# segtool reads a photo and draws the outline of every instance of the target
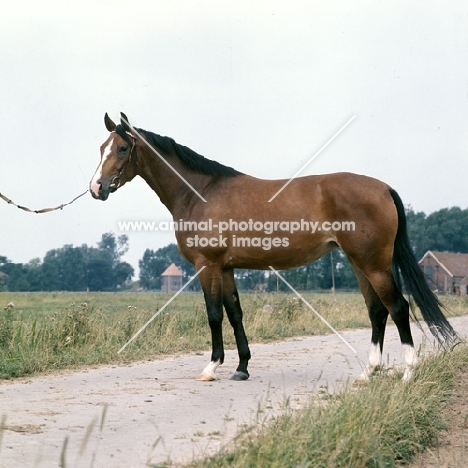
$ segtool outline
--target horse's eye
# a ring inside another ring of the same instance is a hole
[[[119,146],[118,148],[118,152],[121,153],[123,153],[127,151],[128,150],[128,146]]]

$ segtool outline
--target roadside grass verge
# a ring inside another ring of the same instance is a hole
[[[431,443],[445,426],[441,411],[449,402],[454,386],[454,380],[457,373],[466,371],[468,364],[468,345],[457,345],[452,351],[445,351],[424,359],[418,367],[411,383],[401,382],[401,375],[389,376],[375,376],[368,384],[357,387],[347,386],[324,398],[314,397],[303,409],[289,412],[269,421],[259,429],[253,427],[240,433],[228,447],[214,456],[189,464],[190,468],[222,468],[226,467],[259,468],[292,467],[303,468],[354,467],[393,467],[408,463],[416,453],[421,451]]]
[[[37,373],[81,366],[115,363],[126,363],[143,359],[153,359],[160,355],[184,352],[197,352],[211,348],[211,340],[202,293],[184,293],[148,326],[146,330],[118,356],[117,351],[162,307],[171,296],[165,293],[138,293],[0,293],[0,379],[11,378]],[[266,342],[296,336],[327,334],[329,330],[300,300],[291,294],[242,294],[241,299],[244,310],[244,324],[250,342]],[[339,294],[335,297],[329,294],[305,293],[304,297],[337,329],[368,327],[369,321],[362,297],[357,293]],[[443,298],[452,316],[468,314],[468,298]],[[235,347],[235,342],[229,322],[224,320],[224,339],[227,350]]]

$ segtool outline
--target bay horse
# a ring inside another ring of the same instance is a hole
[[[90,184],[90,192],[95,199],[106,200],[110,194],[138,175],[144,179],[171,213],[175,225],[180,225],[175,233],[180,254],[195,266],[204,296],[212,340],[211,360],[200,375],[200,380],[216,379],[216,369],[224,360],[222,329],[223,307],[232,326],[238,350],[239,364],[231,380],[245,380],[249,378],[248,365],[251,355],[242,321],[243,314],[235,281],[234,268],[281,270],[300,266],[313,261],[339,247],[344,251],[354,270],[368,310],[372,328],[369,361],[359,378],[366,379],[380,366],[386,323],[389,314],[396,325],[404,352],[405,368],[403,379],[409,380],[417,363],[409,319],[409,304],[403,296],[400,275],[403,279],[407,292],[412,295],[432,333],[441,342],[454,340],[457,335],[441,311],[441,305],[428,286],[411,248],[408,238],[404,206],[397,192],[383,182],[366,176],[349,173],[338,173],[300,177],[293,180],[284,190],[271,200],[286,184],[287,180],[262,180],[208,159],[166,137],[131,126],[123,113],[117,126],[106,113],[104,120],[110,134],[101,147],[101,160]],[[343,224],[355,229],[339,229]]]

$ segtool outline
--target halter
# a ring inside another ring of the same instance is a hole
[[[120,186],[120,180],[127,167],[131,160],[134,149],[135,149],[135,158],[137,169],[138,171],[138,153],[137,149],[136,138],[130,132],[126,132],[128,136],[130,136],[132,140],[132,145],[128,159],[123,166],[119,173],[113,178],[108,190],[112,193],[116,191]]]

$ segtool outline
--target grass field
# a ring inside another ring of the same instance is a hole
[[[211,341],[202,293],[183,293],[175,299],[120,356],[117,352],[167,301],[171,296],[167,294],[150,292],[127,293],[11,293],[0,293],[0,378],[8,378],[72,367],[108,363],[127,362],[154,357],[164,354],[210,349]],[[246,332],[251,342],[265,342],[293,336],[330,333],[328,328],[293,294],[246,294],[241,294]],[[339,294],[335,296],[329,294],[305,293],[304,297],[337,329],[369,327],[367,312],[361,295],[357,293]],[[448,317],[468,314],[468,298],[445,297],[441,299],[448,308]],[[224,338],[227,349],[236,346],[228,320],[224,320]]]

